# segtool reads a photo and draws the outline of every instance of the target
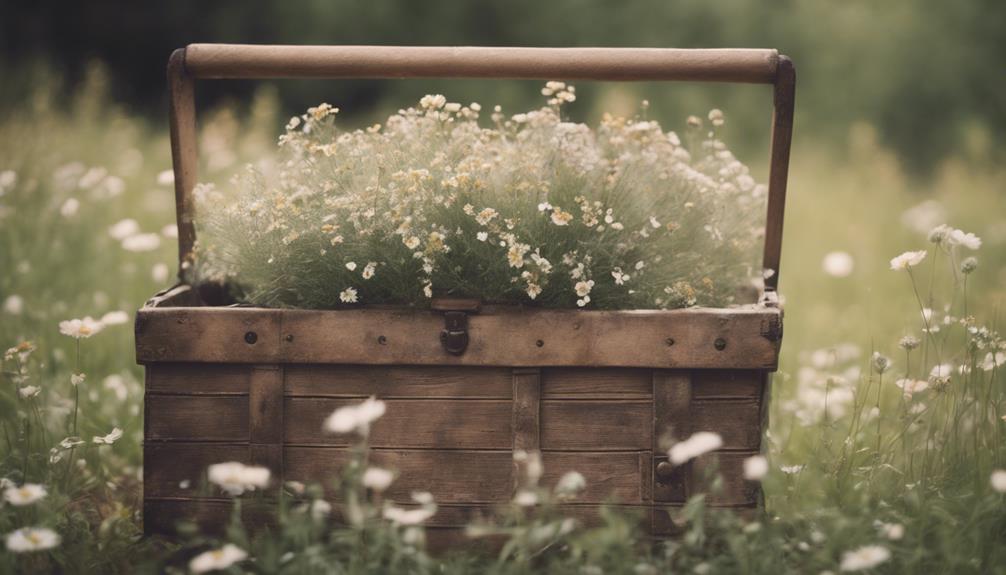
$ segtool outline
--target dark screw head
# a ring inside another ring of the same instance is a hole
[[[294,335],[292,334],[287,334],[285,337],[285,341],[288,342],[293,342],[294,340]]]
[[[538,347],[543,347],[544,345],[544,341],[539,339],[539,340],[536,341],[535,345]]]
[[[668,346],[672,346],[676,343],[674,338],[668,338],[665,340],[665,344]]]
[[[249,331],[244,334],[244,339],[247,344],[251,345],[257,343],[257,334],[253,331]]]
[[[387,340],[386,336],[382,335],[378,336],[377,341],[380,345],[386,345],[387,341]]]
[[[727,344],[726,340],[722,338],[717,338],[714,343],[714,347],[719,351],[723,351],[726,348]]]

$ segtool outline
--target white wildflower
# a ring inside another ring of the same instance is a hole
[[[375,274],[377,262],[368,262],[365,266],[361,274],[362,278],[365,280],[372,278]]]
[[[966,233],[958,229],[953,229],[949,235],[949,242],[954,245],[960,245],[972,250],[978,250],[981,246],[982,242],[981,239],[972,233]]]
[[[123,436],[123,430],[115,426],[109,434],[102,436],[97,436],[93,437],[93,443],[100,445],[111,445]]]
[[[99,321],[88,316],[81,319],[64,320],[59,323],[59,329],[62,334],[78,339],[87,338],[100,332],[105,326]]]
[[[129,237],[140,233],[140,227],[137,221],[131,218],[127,218],[119,221],[111,226],[108,230],[109,235],[116,240],[121,241]]]
[[[825,273],[834,277],[847,277],[852,273],[854,266],[854,261],[851,255],[843,251],[834,251],[825,255],[822,261],[822,267]]]
[[[890,270],[906,270],[919,264],[925,257],[927,253],[924,249],[921,251],[910,251],[902,253],[902,254],[891,259],[890,264]]]
[[[843,553],[842,560],[840,566],[840,571],[859,571],[871,569],[883,563],[889,559],[891,555],[889,550],[883,546],[875,545],[867,545],[854,550]]]
[[[5,540],[8,551],[15,553],[38,551],[50,549],[59,545],[61,540],[60,536],[55,532],[46,528],[41,528],[25,527],[17,530],[6,535]]]
[[[10,315],[20,315],[24,309],[24,301],[22,297],[15,294],[10,295],[4,300],[3,307],[4,312]]]
[[[523,507],[531,507],[537,505],[539,501],[539,498],[536,492],[526,489],[520,489],[515,495],[513,501],[516,505]]]
[[[744,478],[751,481],[760,481],[766,476],[769,470],[769,465],[767,459],[761,455],[755,455],[745,459],[743,465]]]
[[[133,252],[146,252],[155,250],[160,247],[161,241],[160,236],[155,233],[143,233],[130,236],[122,240],[121,245],[123,249]]]
[[[80,203],[78,199],[72,197],[67,199],[66,199],[60,208],[60,214],[63,216],[68,218],[74,216],[79,211]]]
[[[18,389],[19,396],[23,399],[27,399],[35,397],[40,394],[41,389],[39,386],[29,385]]]
[[[350,270],[348,271],[353,271],[357,268],[357,264],[355,262],[351,261],[345,264],[346,269]]]
[[[99,320],[104,326],[119,325],[124,324],[129,322],[129,314],[125,311],[117,310],[108,312],[102,316],[103,317]]]
[[[161,263],[156,263],[151,270],[151,277],[156,283],[161,284],[165,283],[168,279],[170,275],[170,270],[167,264]]]
[[[679,442],[672,446],[668,453],[670,462],[675,465],[679,465],[697,457],[716,450],[723,446],[723,442],[722,437],[717,433],[705,431],[701,431],[693,434],[688,439]]]
[[[340,292],[339,297],[341,302],[346,303],[358,303],[358,293],[356,289],[352,287],[349,287]]]
[[[364,473],[362,479],[363,485],[367,488],[377,492],[383,492],[390,486],[394,478],[393,473],[388,470],[376,467],[368,467]]]
[[[624,285],[624,283],[630,279],[630,275],[623,272],[620,267],[615,267],[611,274],[617,285]]]
[[[876,526],[880,535],[889,540],[895,541],[903,538],[905,530],[904,526],[902,524],[894,523],[888,523],[878,522]]]
[[[993,471],[990,477],[990,484],[995,491],[999,493],[1006,493],[1006,470],[1002,469],[998,469]]]
[[[486,242],[488,238],[488,233],[484,231],[479,231],[481,232],[477,232],[476,237],[479,240],[477,241]]]
[[[385,414],[386,404],[372,396],[360,404],[342,407],[334,411],[324,422],[324,430],[335,433],[344,433],[357,432],[365,436],[369,433],[370,424]]]
[[[3,497],[6,502],[14,506],[27,506],[43,499],[47,496],[47,491],[44,485],[30,483],[26,483],[18,487],[16,486],[7,487],[3,493]]]
[[[576,471],[568,471],[559,480],[556,485],[555,490],[556,495],[561,498],[570,499],[574,497],[586,488],[586,480],[582,474]]]
[[[929,386],[929,382],[925,380],[920,380],[908,378],[902,378],[895,381],[896,386],[902,389],[905,398],[910,399],[915,394],[926,390]]]
[[[71,384],[76,387],[85,382],[86,378],[86,373],[71,373]]]
[[[415,236],[411,236],[407,238],[403,238],[403,243],[408,249],[413,250],[417,248],[420,244],[420,239]]]
[[[231,496],[238,496],[247,491],[253,491],[257,489],[263,489],[268,486],[271,474],[269,468],[257,466],[250,466],[237,462],[226,462],[210,465],[208,469],[208,479]]]
[[[708,117],[713,126],[718,127],[724,125],[724,115],[722,111],[718,109],[714,109],[709,112]]]
[[[248,556],[247,552],[233,544],[228,543],[221,548],[204,552],[194,557],[189,563],[189,569],[194,573],[199,574],[213,571],[229,569],[235,564],[245,560]]]
[[[793,475],[798,474],[803,471],[805,465],[789,465],[787,466],[781,466],[780,469],[782,472],[788,475]]]

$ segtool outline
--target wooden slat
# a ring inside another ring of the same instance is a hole
[[[409,501],[412,491],[430,491],[438,502],[470,503],[494,503],[508,500],[512,492],[512,455],[510,451],[485,451],[375,450],[370,455],[371,464],[398,471],[399,476],[386,493],[387,497],[401,501]],[[286,479],[319,482],[329,488],[349,458],[349,452],[343,449],[327,448],[289,447],[285,449]]]
[[[757,399],[761,397],[765,379],[765,373],[761,371],[723,369],[719,370],[696,370],[692,373],[693,383],[692,392],[695,399],[742,398]]]
[[[707,501],[713,506],[738,506],[753,505],[757,503],[759,489],[757,483],[746,481],[743,477],[743,461],[757,452],[735,453],[714,452],[700,457],[693,461],[693,465],[684,465],[676,472],[672,481],[654,483],[654,501],[682,504],[691,496],[706,491],[707,485],[703,483],[704,476],[715,464],[722,479],[722,491],[717,493],[707,493]],[[667,460],[666,456],[654,457],[654,469],[661,462]],[[686,486],[691,481],[691,487]]]
[[[286,394],[294,396],[365,397],[374,395],[383,399],[396,398],[463,398],[510,399],[512,395],[512,377],[510,369],[505,368],[413,366],[315,365],[293,365],[286,368]]]
[[[513,374],[512,434],[512,449],[526,451],[539,450],[541,446],[541,374],[539,369],[514,369]]]
[[[186,69],[197,78],[348,78],[455,77],[518,78],[616,80],[677,80],[770,83],[774,81],[779,58],[777,50],[764,49],[589,48],[378,46],[297,46],[210,44],[191,44],[186,49]]]
[[[195,308],[143,308],[137,314],[135,326],[138,363],[161,362],[261,363],[278,363],[281,312],[277,310],[199,307]]]
[[[248,446],[233,444],[187,443],[148,443],[144,445],[144,498],[166,497],[222,496],[219,491],[206,484],[206,476],[208,465],[232,461],[251,464]],[[182,486],[182,482],[188,482],[187,488]]]
[[[649,423],[652,411],[651,403],[647,401],[616,402],[606,401],[579,401],[567,402],[551,400],[541,402],[541,448],[547,450],[648,450],[652,442],[652,428]]]
[[[407,309],[366,309],[333,311],[271,310],[255,308],[144,308],[137,315],[137,355],[140,363],[162,361],[280,363],[304,363],[561,367],[723,368],[775,370],[779,345],[774,327],[781,319],[779,309],[755,306],[733,309],[695,309],[660,311],[488,310],[469,318],[471,344],[462,356],[445,353],[439,339],[444,317],[433,312]],[[258,333],[255,345],[246,343],[245,334],[250,331]],[[719,338],[726,342],[721,351],[715,344]]]
[[[271,365],[257,365],[252,370],[250,381],[249,404],[249,450],[252,464],[269,468],[277,482],[282,481],[283,469],[284,416],[284,374],[281,366]],[[291,412],[291,418],[299,418],[299,413]]]
[[[640,503],[646,501],[645,484],[641,476],[639,463],[640,457],[639,452],[587,453],[555,452],[543,451],[542,456],[544,471],[541,484],[552,489],[561,476],[569,471],[577,471],[586,478],[586,488],[575,501],[583,503],[617,502],[622,503]]]
[[[160,396],[146,394],[146,441],[172,440],[225,441],[240,441],[247,442],[249,437],[249,402],[246,396],[225,397],[179,396]]]
[[[243,395],[249,392],[250,366],[230,364],[153,363],[146,366],[145,388],[148,393],[169,394],[208,394],[215,395],[224,394]]]
[[[693,402],[691,407],[693,427],[691,432],[702,431],[714,431],[723,437],[724,449],[758,450],[760,446],[761,436],[761,410],[758,401],[732,401],[725,401]]]
[[[512,445],[511,420],[511,402],[499,400],[386,400],[386,413],[372,425],[369,443],[374,447],[429,448],[454,449],[468,448],[487,449],[510,449]],[[336,408],[359,403],[355,400],[319,398],[286,398],[285,439],[289,444],[351,445],[359,440],[356,436],[349,434],[333,434],[323,431],[323,422]]]
[[[550,368],[543,371],[543,384],[542,395],[544,399],[647,399],[652,396],[651,371],[646,369],[590,368]]]
[[[177,535],[176,527],[180,522],[197,524],[201,533],[219,536],[223,535],[231,516],[233,503],[228,500],[196,500],[180,498],[155,498],[149,497],[144,499],[143,513],[144,531],[147,535],[159,534],[166,535]],[[275,505],[270,502],[247,497],[242,502],[242,519],[252,532],[276,528]]]
[[[652,448],[656,451],[666,451],[670,446],[672,441],[686,439],[692,432],[694,415],[691,410],[693,388],[692,383],[692,374],[687,372],[678,372],[656,371],[653,375],[653,410],[652,414],[653,430],[653,439]]]

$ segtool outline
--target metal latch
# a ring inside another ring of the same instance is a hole
[[[444,350],[453,355],[462,355],[467,348],[470,339],[468,331],[468,314],[479,312],[481,302],[477,300],[454,298],[437,298],[432,303],[432,309],[444,312],[445,326],[440,335],[440,339]]]
[[[453,355],[462,355],[469,344],[468,323],[467,313],[459,311],[449,311],[444,314],[445,322],[445,327],[441,332],[440,338],[445,351]]]

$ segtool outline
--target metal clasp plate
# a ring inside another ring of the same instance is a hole
[[[469,342],[468,325],[468,318],[466,312],[456,311],[449,311],[444,313],[445,323],[445,327],[442,331],[440,336],[442,345],[447,352],[453,355],[459,355],[463,354],[467,347]]]

